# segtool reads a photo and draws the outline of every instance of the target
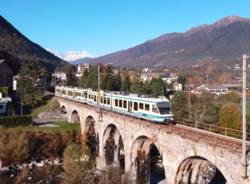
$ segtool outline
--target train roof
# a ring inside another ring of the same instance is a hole
[[[169,102],[169,101],[166,97],[156,98],[140,96],[136,94],[124,94],[122,93],[118,94],[114,93],[111,95],[119,98],[125,98],[133,100],[148,101],[146,102],[156,103],[165,102]],[[110,93],[105,93],[108,94]]]
[[[155,98],[149,97],[145,95],[139,96],[141,95],[131,93],[127,93],[112,91],[102,91],[104,90],[100,91],[101,94],[105,94],[106,96],[110,96],[120,98],[132,100],[137,100],[150,103],[156,103],[165,102],[169,102],[169,101],[166,97],[162,96],[159,98]],[[67,86],[58,86],[56,87],[67,89],[73,89],[78,91],[81,90],[86,91],[90,91],[96,93],[98,92],[96,91],[95,91],[89,88],[89,89],[84,88],[80,88]]]

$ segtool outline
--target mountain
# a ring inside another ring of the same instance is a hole
[[[111,63],[118,66],[152,66],[156,67],[167,66],[190,66],[198,64],[205,61],[218,61],[224,63],[229,60],[233,60],[241,58],[243,53],[250,53],[250,19],[238,17],[239,16],[228,16],[210,25],[204,25],[193,28],[183,33],[172,33],[166,34],[129,49],[120,51],[100,57],[91,60],[91,63],[96,64],[101,63],[106,64]]]
[[[6,52],[14,57],[15,57],[19,58],[21,63],[24,62],[31,62],[35,60],[40,62],[42,66],[46,67],[49,71],[52,71],[56,69],[54,68],[61,67],[68,64],[67,63],[61,59],[52,54],[37,44],[31,41],[21,33],[13,26],[6,20],[1,16],[0,17],[0,51],[5,52]]]
[[[87,57],[83,57],[85,58],[82,58],[69,62],[70,64],[77,65],[92,62],[90,61],[94,58]]]

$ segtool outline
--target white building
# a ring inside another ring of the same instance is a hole
[[[183,89],[183,88],[182,84],[176,83],[174,83],[173,86],[174,90],[177,91],[182,91]]]
[[[199,86],[193,90],[191,92],[195,94],[202,94],[204,91],[220,96],[218,95],[227,94],[229,91],[228,87],[224,86],[225,85],[211,84],[204,84],[200,86]]]
[[[66,81],[67,76],[66,78],[66,73],[62,72],[56,72],[52,74],[52,78],[53,77],[57,79],[59,79],[63,81]]]
[[[144,82],[152,80],[153,77],[150,69],[148,68],[144,68],[142,71],[140,78],[142,82],[143,81]]]
[[[84,73],[86,70],[89,71],[90,65],[89,63],[85,63],[83,64],[79,64],[77,67],[77,73]]]
[[[234,69],[235,70],[241,70],[240,64],[235,64]]]
[[[174,73],[170,73],[169,75],[162,77],[162,80],[166,82],[168,84],[176,83],[178,78],[178,75]]]
[[[0,116],[6,114],[7,112],[7,104],[12,101],[10,97],[3,97],[3,95],[4,94],[0,93]]]

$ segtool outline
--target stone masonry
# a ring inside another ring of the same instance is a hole
[[[203,158],[213,165],[210,167],[213,173],[215,167],[222,173],[228,184],[250,184],[250,180],[242,178],[241,151],[241,142],[236,139],[192,128],[179,125],[166,125],[158,124],[120,114],[103,110],[99,114],[97,108],[84,104],[60,98],[57,98],[62,108],[66,109],[67,113],[68,121],[72,122],[72,112],[77,112],[80,120],[82,133],[86,132],[86,120],[89,116],[94,119],[94,127],[99,140],[99,153],[97,165],[100,169],[104,169],[106,165],[104,152],[105,142],[107,135],[107,128],[111,125],[117,129],[116,132],[121,138],[124,146],[125,168],[125,172],[131,176],[131,178],[136,177],[135,161],[136,153],[144,140],[143,149],[147,151],[152,143],[156,146],[162,156],[167,184],[174,184],[179,179],[177,173],[182,168],[181,163],[189,158],[198,157]],[[250,173],[250,166],[248,166],[248,176]],[[250,160],[250,154],[248,154],[248,160]]]

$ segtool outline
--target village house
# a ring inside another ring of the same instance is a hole
[[[3,95],[0,91],[0,116],[5,115],[7,112],[7,107],[8,103],[12,102],[11,98],[9,97],[3,97]]]
[[[89,71],[90,67],[90,64],[88,63],[82,63],[84,64],[80,64],[77,66],[77,70],[76,77],[80,78],[83,74],[85,71]]]
[[[13,85],[14,71],[11,66],[8,60],[2,59],[0,59],[0,116],[4,115],[7,113],[7,109],[8,103],[12,102],[12,100],[8,95],[9,90],[11,90],[13,89]]]
[[[66,74],[65,72],[56,72],[52,74],[52,77],[57,80],[64,81],[66,81],[66,77],[67,79]]]
[[[224,86],[225,85],[213,84],[204,84],[202,85],[197,87],[191,91],[191,93],[198,94],[202,94],[204,92],[208,92],[212,94],[218,95],[218,96],[223,94],[227,94],[229,91],[228,87]]]

